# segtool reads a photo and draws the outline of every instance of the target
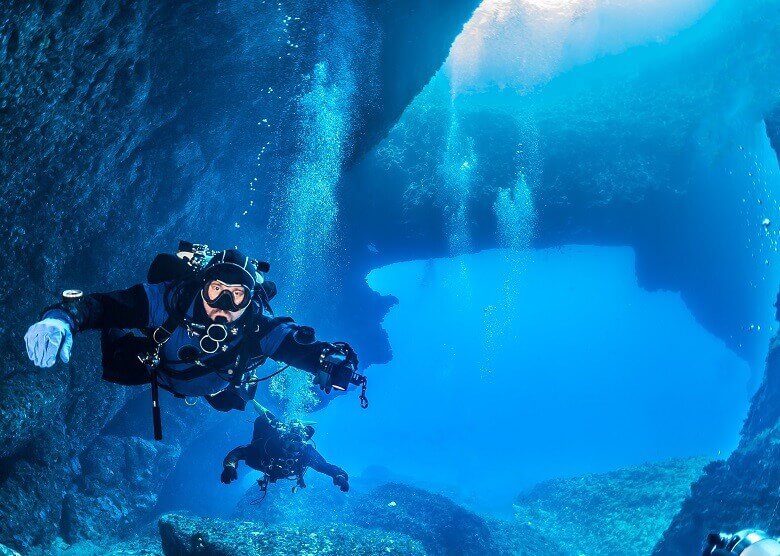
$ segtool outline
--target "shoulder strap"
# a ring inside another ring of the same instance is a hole
[[[246,373],[250,359],[252,344],[255,339],[255,329],[259,328],[258,321],[258,314],[262,315],[262,305],[251,305],[252,314],[246,316],[249,318],[244,326],[244,333],[242,336],[237,359],[235,371],[230,381],[232,385],[240,384],[243,380],[243,378]]]
[[[196,379],[209,374],[215,373],[217,369],[204,365],[205,366],[194,365],[192,368],[186,371],[177,371],[175,372],[169,371],[162,367],[158,368],[157,371],[174,379],[184,381],[188,381]]]
[[[153,340],[159,344],[165,343],[170,337],[176,328],[184,323],[187,310],[199,288],[200,284],[196,281],[192,281],[182,282],[174,285],[164,293],[164,299],[165,309],[169,316],[162,325],[153,331],[151,335]]]

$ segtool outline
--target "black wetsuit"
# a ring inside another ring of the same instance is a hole
[[[258,417],[255,422],[252,441],[249,445],[236,447],[228,453],[223,462],[225,468],[237,466],[238,461],[244,460],[248,466],[265,474],[270,482],[288,478],[298,480],[299,486],[306,487],[301,478],[309,467],[334,479],[334,483],[345,491],[348,489],[348,474],[341,468],[328,462],[315,448],[299,435],[290,431],[268,411],[265,416]]]

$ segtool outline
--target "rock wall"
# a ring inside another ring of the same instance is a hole
[[[351,132],[344,142],[344,164],[359,157],[381,137],[442,62],[453,39],[478,2],[399,2],[290,0],[285,2],[149,1],[11,0],[0,5],[0,191],[10,209],[0,213],[0,241],[5,248],[0,298],[6,309],[0,320],[6,362],[0,370],[0,514],[0,541],[19,549],[48,544],[60,533],[74,539],[118,530],[147,507],[180,449],[197,435],[198,425],[165,446],[153,446],[132,435],[98,434],[126,402],[127,390],[100,382],[96,339],[89,334],[78,336],[71,364],[43,371],[32,368],[22,348],[22,335],[44,306],[54,301],[65,286],[97,291],[125,287],[144,278],[146,266],[157,251],[170,249],[178,239],[251,245],[260,257],[274,250],[267,235],[268,200],[284,186],[284,178],[306,136],[302,134],[303,103],[317,68],[347,60],[358,89],[349,108]],[[102,499],[98,492],[115,481],[100,468],[106,458],[124,470],[117,491]],[[245,229],[234,226],[260,190],[260,197]],[[147,493],[131,483],[140,471],[155,477]],[[100,524],[92,517],[95,500],[107,507]],[[255,177],[261,186],[244,186]],[[343,34],[356,29],[350,43]],[[133,454],[150,455],[140,463]]]
[[[754,396],[750,410],[742,430],[740,443],[734,452],[724,461],[716,461],[706,467],[704,475],[692,485],[691,492],[652,553],[656,556],[667,556],[698,553],[708,533],[721,531],[731,533],[748,528],[762,529],[776,536],[780,530],[780,497],[778,489],[780,482],[780,427],[778,405],[778,385],[780,381],[780,335],[775,335],[770,346],[762,385]],[[712,411],[717,411],[718,404],[723,402],[713,402]]]

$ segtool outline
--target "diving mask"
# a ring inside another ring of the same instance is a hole
[[[202,290],[202,295],[207,304],[214,308],[232,312],[237,312],[247,307],[251,301],[251,293],[247,286],[239,284],[226,284],[219,280],[211,280],[205,284]]]

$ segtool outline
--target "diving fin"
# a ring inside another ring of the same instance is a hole
[[[253,399],[251,403],[256,412],[261,416],[268,417],[273,414],[270,411],[257,401]]]

